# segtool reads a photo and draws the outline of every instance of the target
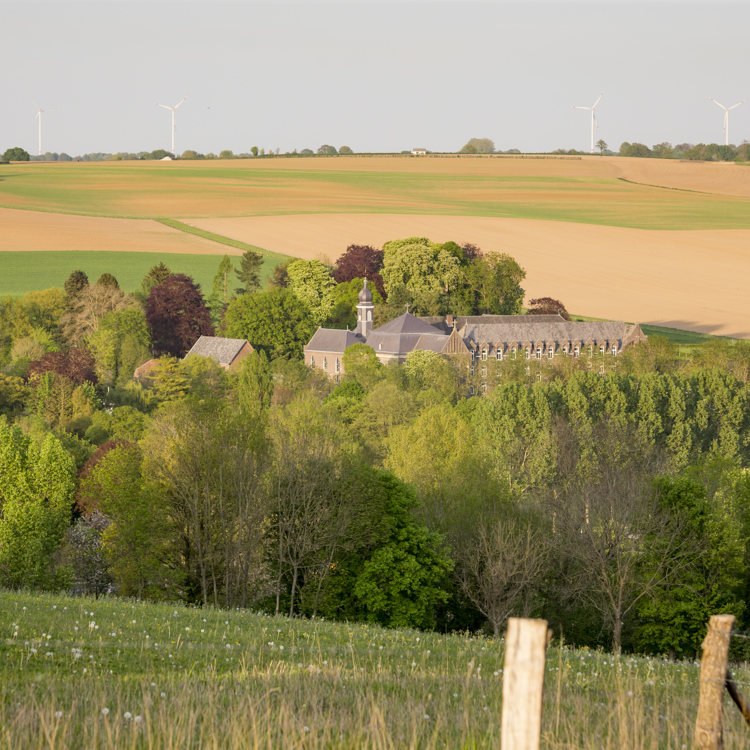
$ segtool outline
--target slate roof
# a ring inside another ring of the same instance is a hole
[[[349,346],[360,343],[365,343],[365,339],[351,331],[334,329],[328,329],[318,328],[318,329],[306,347],[306,351],[320,352],[343,353]]]
[[[397,318],[374,330],[373,333],[388,334],[415,334],[419,333],[436,334],[443,334],[427,322],[407,312]]]
[[[538,319],[546,316],[529,316],[529,321],[499,324],[466,324],[459,330],[459,334],[470,347],[473,342],[476,346],[484,342],[494,345],[498,342],[506,344],[517,344],[551,341],[561,343],[573,341],[619,341],[622,345],[630,338],[628,328],[623,322],[606,321],[594,322],[566,322],[540,323]],[[516,316],[517,320],[527,316]]]
[[[219,364],[229,366],[247,343],[246,339],[234,339],[219,337],[201,336],[196,342],[186,356],[186,358],[193,354],[201,356],[210,357]]]
[[[524,318],[527,316],[507,315],[492,315],[486,314],[478,316],[454,316],[454,320],[457,328],[460,329],[467,324],[505,324],[518,322],[520,318]],[[454,326],[448,322],[448,316],[421,317],[420,320],[428,323],[442,332],[450,333]],[[554,324],[558,323],[565,322],[564,318],[556,314],[544,315],[529,316],[529,322]]]

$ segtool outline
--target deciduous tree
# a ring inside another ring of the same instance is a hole
[[[182,274],[175,274],[152,288],[146,301],[146,318],[154,352],[158,357],[165,354],[181,358],[194,344],[201,335],[212,336],[213,332],[210,316],[199,287],[191,278]]]
[[[293,357],[302,358],[303,346],[307,344],[315,331],[315,325],[308,309],[292,292],[286,289],[273,289],[251,295],[243,295],[230,302],[224,318],[224,332],[231,337],[247,339],[256,350],[263,350],[270,359],[281,357]]]
[[[377,289],[381,297],[385,298],[385,292],[382,278],[380,274],[383,264],[384,252],[368,245],[349,245],[344,253],[338,258],[333,275],[335,281],[340,284],[354,280],[367,278]]]

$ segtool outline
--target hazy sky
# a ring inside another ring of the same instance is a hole
[[[543,150],[589,147],[589,113],[568,108],[573,104],[591,106],[601,91],[606,91],[597,111],[601,137],[616,149],[621,142],[723,142],[722,111],[708,100],[710,95],[728,107],[750,96],[750,3],[600,2],[382,2],[378,0],[252,2],[99,0],[95,2],[0,0],[0,151],[18,144],[34,154],[38,148],[33,97],[43,109],[55,110],[44,115],[43,150],[69,153],[134,151],[170,148],[170,113],[153,105],[154,100],[171,105],[190,95],[177,112],[177,150],[248,152],[252,146],[283,150],[348,145],[356,151],[398,151],[421,145],[435,151],[459,149],[470,137],[491,137],[499,149]],[[730,114],[730,142],[750,141],[750,102]]]

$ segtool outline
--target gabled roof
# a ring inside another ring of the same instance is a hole
[[[407,312],[382,326],[373,330],[372,334],[412,334],[421,333],[442,335],[442,331],[440,331],[433,326],[417,317]]]
[[[219,364],[228,366],[233,362],[244,346],[248,343],[246,339],[234,339],[219,337],[201,336],[196,342],[186,356],[195,355],[210,357]]]
[[[623,322],[607,321],[576,322],[570,321],[547,323],[537,321],[544,316],[517,316],[526,320],[508,324],[465,324],[459,332],[465,341],[478,343],[484,341],[520,342],[525,343],[549,341],[559,342],[572,340],[613,341],[618,340],[624,343],[626,336],[626,326]]]
[[[306,347],[306,351],[320,352],[343,353],[349,346],[360,343],[365,343],[364,339],[353,332],[346,330],[317,328],[318,329]]]

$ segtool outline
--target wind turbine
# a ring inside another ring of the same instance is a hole
[[[55,110],[42,110],[31,96],[33,104],[37,107],[37,114],[35,118],[38,119],[38,153],[41,157],[42,153],[42,113],[46,111],[51,112]]]
[[[171,111],[172,113],[172,151],[173,157],[175,154],[175,110],[189,97],[185,96],[178,104],[173,107],[169,107],[165,105],[153,102],[158,106],[162,107]]]
[[[604,93],[603,91],[592,107],[583,107],[571,105],[571,108],[575,108],[579,109],[588,110],[591,112],[591,153],[594,153],[594,128],[595,122],[598,129],[598,122],[597,124],[594,111]]]
[[[711,97],[708,98],[721,108],[725,110],[724,123],[725,141],[725,145],[729,146],[728,127],[729,115],[729,111],[739,106],[745,102],[745,100],[731,107],[727,108],[722,105]]]

